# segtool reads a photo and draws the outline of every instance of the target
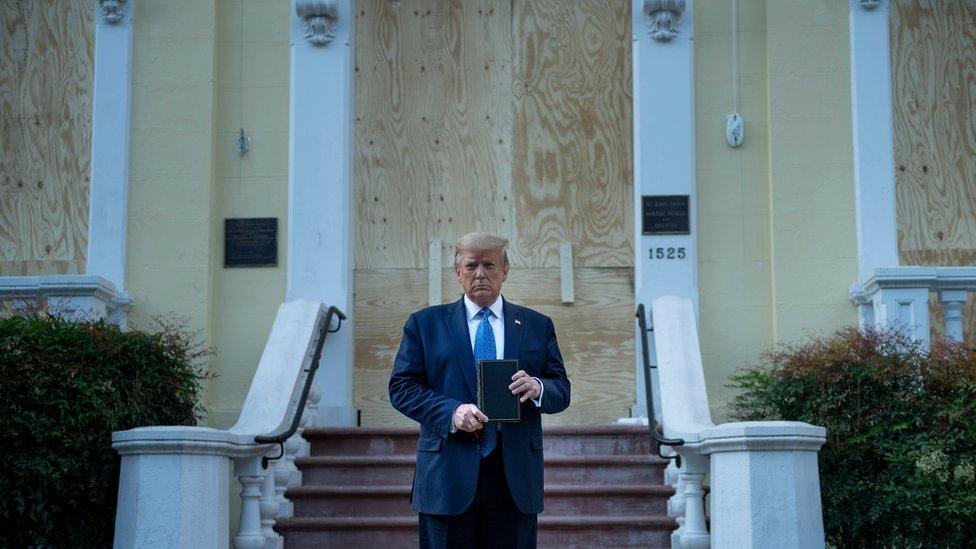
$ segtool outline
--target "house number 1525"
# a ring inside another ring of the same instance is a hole
[[[669,260],[682,259],[686,259],[686,252],[685,247],[670,247],[666,248],[660,247],[650,249],[649,259]]]

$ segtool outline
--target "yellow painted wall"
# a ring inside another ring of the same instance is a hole
[[[184,0],[169,2],[143,0],[135,2],[133,57],[131,142],[126,271],[126,286],[134,300],[129,323],[138,327],[150,327],[152,316],[175,311],[189,319],[189,328],[199,331],[208,342],[213,342],[209,318],[214,295],[210,259],[214,251],[210,229],[213,216],[213,187],[215,163],[213,148],[215,50],[215,0]]]
[[[700,300],[699,319],[702,356],[713,416],[717,419],[724,415],[723,406],[728,397],[725,387],[729,375],[739,368],[755,362],[761,352],[773,343],[770,252],[768,112],[766,102],[766,0],[738,0],[739,100],[737,110],[745,122],[745,141],[739,149],[727,146],[725,135],[725,121],[732,108],[731,33],[731,2],[727,0],[709,0],[695,3],[696,170],[698,201],[699,282]]]
[[[189,319],[189,326],[217,350],[211,361],[217,377],[207,386],[208,426],[227,427],[236,420],[279,304],[284,298],[286,256],[289,75],[289,3],[257,0],[166,1],[144,0],[135,4],[132,140],[127,263],[127,288],[135,299],[130,318],[134,326],[150,326],[153,315],[175,312]],[[223,264],[223,222],[226,217],[279,217],[279,267],[224,269]],[[241,158],[236,139],[242,126],[250,139],[248,152]]]
[[[832,0],[767,0],[767,62],[769,126],[772,287],[774,340],[781,342],[793,342],[810,333],[824,333],[856,321],[856,310],[849,300],[848,289],[857,277],[857,248],[854,191],[850,81],[849,6]]]
[[[215,181],[215,221],[212,225],[215,254],[211,256],[215,292],[212,312],[213,340],[218,349],[213,363],[220,376],[211,382],[208,398],[211,425],[222,428],[232,425],[238,416],[279,305],[285,299],[288,196],[289,67],[290,63],[289,3],[263,0],[219,0],[218,9],[215,146],[217,167]],[[237,217],[278,217],[278,267],[223,268],[223,219]],[[249,139],[249,150],[242,157],[239,153],[238,140],[241,127]]]

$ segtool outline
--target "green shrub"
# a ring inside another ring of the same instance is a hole
[[[172,317],[157,320],[159,332],[123,331],[105,321],[74,323],[42,314],[27,318],[13,315],[0,320],[0,418],[0,524],[0,547],[96,547],[112,545],[120,460],[111,447],[111,432],[146,425],[193,425],[203,412],[200,402],[203,358],[210,353]]]
[[[819,465],[827,541],[838,547],[971,547],[976,539],[976,485],[976,349],[956,343],[935,341],[929,350],[900,333],[849,328],[812,342],[767,353],[759,366],[732,376],[732,387],[740,391],[732,404],[733,417],[743,420],[797,420],[827,427],[827,441],[819,454]]]

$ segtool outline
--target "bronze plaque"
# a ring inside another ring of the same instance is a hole
[[[642,235],[673,235],[690,234],[689,195],[644,195],[642,199]]]
[[[225,234],[224,267],[272,267],[277,266],[277,218],[235,218],[225,220]]]

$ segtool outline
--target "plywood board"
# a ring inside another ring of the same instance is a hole
[[[94,29],[91,3],[86,0],[68,0],[61,2],[40,2],[24,0],[0,0],[0,22],[3,39],[0,43],[0,257],[4,272],[28,271],[39,274],[74,273],[83,272],[87,248]],[[25,262],[19,269],[14,263]]]
[[[976,151],[976,41],[976,3],[972,0],[943,0],[932,2],[913,1],[893,2],[890,16],[893,107],[899,249],[902,264],[931,265],[976,265]]]
[[[627,415],[634,402],[633,285],[632,270],[628,268],[585,268],[576,270],[576,302],[571,306],[560,305],[559,269],[535,269],[513,270],[502,293],[513,302],[536,309],[553,319],[568,375],[573,383],[571,407],[563,413],[545,418],[551,424],[609,423]],[[361,410],[364,425],[402,424],[404,418],[389,405],[387,386],[395,354],[400,342],[403,324],[410,313],[425,306],[427,295],[427,272],[421,269],[359,270],[356,276],[356,347],[355,406]],[[444,269],[445,303],[460,298],[460,291],[450,270]]]
[[[624,0],[523,1],[497,0],[407,0],[399,2],[363,2],[357,7],[356,152],[356,355],[355,400],[366,425],[395,424],[406,421],[389,406],[386,387],[405,318],[428,303],[428,270],[431,254],[441,253],[443,300],[456,300],[460,292],[451,272],[453,241],[463,233],[484,229],[509,237],[513,276],[505,285],[507,297],[539,309],[554,318],[575,384],[573,408],[551,419],[557,423],[606,423],[627,415],[633,400],[633,336],[630,3]],[[564,242],[572,245],[576,300],[572,306],[560,305],[559,248]],[[441,240],[440,250],[428,246],[433,240]]]
[[[474,230],[487,230],[511,236],[510,162],[511,152],[511,84],[510,3],[498,0],[467,2],[440,0],[362,3],[357,17],[357,116],[356,120],[357,170],[357,232],[356,265],[361,268],[423,268],[426,264],[428,241],[441,238],[447,248],[459,235]]]
[[[929,2],[900,0],[892,3],[890,21],[894,142],[899,257],[902,265],[969,266],[976,265],[976,158],[976,37],[976,0],[944,0]],[[930,302],[932,334],[935,338],[944,332],[941,306],[934,293]],[[964,335],[971,343],[976,326],[973,301],[971,296],[964,309]]]
[[[514,30],[516,44],[515,115],[513,174],[517,206],[518,239],[513,243],[513,254],[519,264],[535,267],[559,267],[559,244],[572,242],[577,267],[633,265],[632,237],[633,229],[631,57],[630,2],[542,0],[515,3]]]

